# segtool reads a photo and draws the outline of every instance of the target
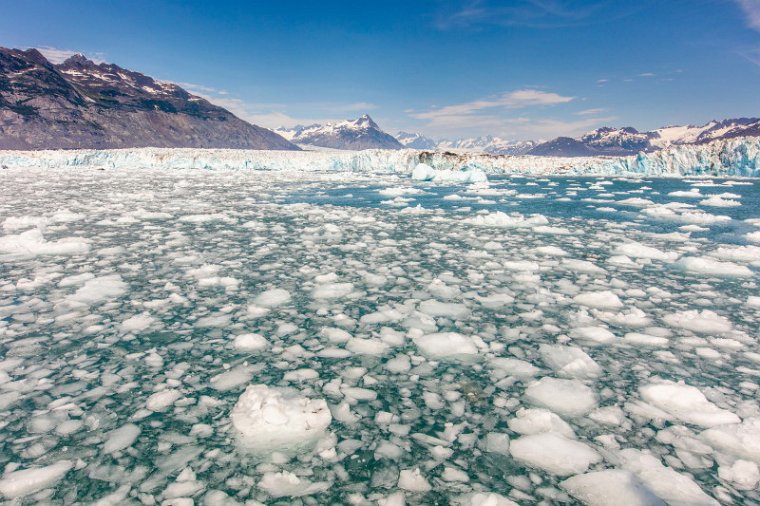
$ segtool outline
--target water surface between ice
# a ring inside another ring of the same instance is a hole
[[[341,504],[662,504],[751,504],[759,501],[760,430],[757,267],[760,263],[760,192],[755,181],[514,177],[471,187],[416,184],[404,177],[308,174],[298,177],[239,171],[53,171],[11,169],[0,174],[0,496],[21,504]]]

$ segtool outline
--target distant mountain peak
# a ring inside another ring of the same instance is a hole
[[[400,149],[404,146],[395,138],[382,130],[367,113],[357,118],[322,125],[318,124],[307,126],[298,125],[292,128],[279,128],[274,131],[293,142],[299,144],[310,145],[334,149],[360,150],[369,149]]]
[[[95,62],[89,59],[81,53],[77,53],[67,58],[59,65],[60,67],[83,66],[88,67],[96,65]]]

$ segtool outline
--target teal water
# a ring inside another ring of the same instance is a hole
[[[403,178],[327,180],[232,172],[4,172],[0,176],[0,452],[0,491],[10,500],[22,476],[12,472],[64,463],[64,473],[15,497],[17,504],[90,504],[111,494],[111,504],[332,504],[378,504],[402,492],[408,504],[506,504],[507,499],[520,504],[593,504],[566,479],[605,470],[623,471],[630,487],[618,492],[695,504],[750,504],[760,500],[757,489],[745,489],[760,456],[754,439],[760,426],[757,279],[760,250],[748,235],[760,229],[747,220],[760,217],[759,186],[715,179],[712,185],[672,179],[531,178],[493,179],[488,187],[419,185]],[[229,415],[248,384],[295,390],[301,398],[325,400],[333,416],[319,441],[293,452],[281,446],[255,454],[242,446]],[[574,395],[533,395],[541,378],[555,378],[593,392],[592,404],[582,407]],[[688,484],[670,497],[661,489],[675,479],[639,455],[648,455]],[[256,351],[235,344],[237,335],[262,335],[266,344]],[[401,477],[417,468],[430,490],[413,491]],[[729,193],[736,207],[715,207],[699,203],[711,195]],[[278,305],[256,297],[271,289],[287,290],[290,299]],[[676,384],[675,397],[647,395],[647,387]],[[114,430],[135,426],[138,434],[117,445]],[[543,219],[476,220],[499,212]],[[177,393],[158,408],[148,400],[159,391]],[[272,477],[284,471],[299,479],[288,489]],[[677,202],[692,206],[663,215],[657,206]],[[533,434],[561,434],[557,448]],[[668,196],[697,187],[702,198]],[[507,436],[509,448],[492,443],[494,433]],[[726,443],[738,431],[747,438],[742,445]],[[748,473],[731,472],[737,461],[748,462]],[[647,199],[651,204],[621,205],[628,198]],[[578,295],[600,292],[602,301],[591,302]],[[593,481],[596,493],[608,492],[603,479]],[[44,240],[20,235],[37,228]],[[514,422],[521,417],[532,420],[527,430]],[[445,332],[460,336],[448,347]],[[621,250],[632,243],[650,248]]]

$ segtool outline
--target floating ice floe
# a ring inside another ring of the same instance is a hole
[[[55,486],[74,466],[72,462],[67,460],[61,460],[52,464],[45,466],[30,468],[9,472],[0,477],[0,495],[7,499],[14,499],[24,497],[45,489]]]
[[[75,237],[64,238],[56,241],[47,241],[39,229],[32,229],[17,235],[12,235],[0,236],[0,253],[7,254],[27,256],[60,255],[78,255],[87,253],[90,248],[89,241],[81,238]]]
[[[691,273],[703,274],[720,277],[753,277],[753,273],[748,267],[730,262],[720,261],[707,257],[684,257],[674,264],[675,267]]]
[[[514,458],[531,466],[539,468],[560,476],[566,476],[585,472],[591,465],[602,461],[601,455],[588,445],[554,432],[545,432],[537,434],[523,436],[512,441],[510,445],[510,453]]]
[[[488,181],[486,174],[479,168],[465,168],[461,170],[457,170],[435,169],[425,163],[419,163],[413,170],[411,176],[413,180],[420,181],[430,181],[444,183],[476,183]]]
[[[640,392],[643,400],[668,414],[674,419],[708,428],[720,425],[740,423],[739,417],[730,411],[718,407],[707,399],[698,388],[681,383],[676,383],[669,381],[665,381],[658,383],[651,383],[641,387]]]
[[[259,384],[249,385],[240,397],[231,412],[230,417],[238,441],[242,449],[252,453],[262,455],[275,451],[286,453],[309,451],[325,434],[326,430],[332,421],[332,417],[325,401],[321,399],[312,399],[302,396],[296,390]]]
[[[528,386],[525,392],[525,398],[531,403],[548,409],[561,415],[573,417],[585,415],[597,405],[597,397],[594,391],[583,383],[577,380],[544,377]]]
[[[630,506],[666,506],[664,502],[638,480],[635,475],[627,471],[615,469],[609,469],[581,474],[568,479],[561,483],[562,488],[566,490],[574,497],[589,506],[608,506],[614,504]]]

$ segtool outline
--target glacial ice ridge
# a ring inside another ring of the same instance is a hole
[[[590,157],[580,158],[496,155],[417,150],[311,151],[302,152],[219,149],[185,149],[151,148],[92,150],[0,151],[0,168],[39,168],[136,169],[141,168],[231,170],[254,170],[292,172],[348,172],[355,173],[412,175],[417,167],[418,180],[449,182],[471,182],[484,179],[481,175],[634,175],[672,177],[685,176],[720,176],[760,177],[760,137],[747,137],[721,140],[701,145],[678,145],[660,151],[619,158]],[[419,169],[420,165],[426,166],[425,170]]]

